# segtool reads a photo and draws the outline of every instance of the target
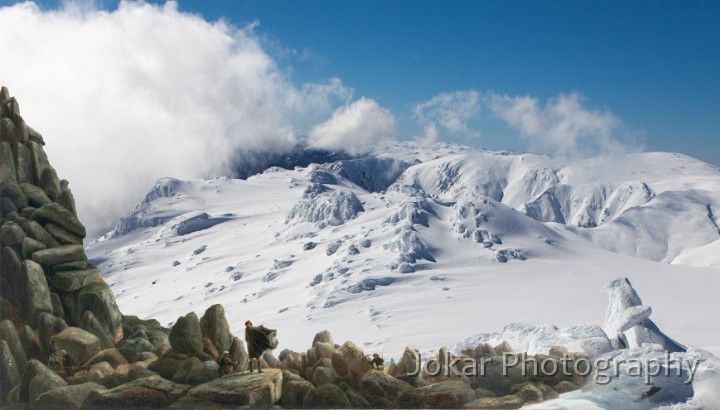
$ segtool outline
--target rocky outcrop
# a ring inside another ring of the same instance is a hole
[[[69,183],[59,179],[44,150],[44,138],[24,122],[17,100],[3,87],[0,96],[0,191],[0,263],[2,267],[0,301],[2,318],[8,320],[16,330],[29,325],[25,335],[32,339],[32,333],[39,336],[40,354],[34,350],[32,356],[45,360],[50,336],[62,331],[58,326],[80,327],[80,320],[85,312],[90,312],[114,344],[122,339],[121,316],[111,292],[101,278],[100,272],[90,266],[81,243],[87,232],[78,218]],[[19,366],[24,369],[25,357],[14,357]],[[29,349],[33,350],[33,340],[27,340]],[[11,350],[14,344],[9,338]],[[58,318],[49,320],[48,315]]]
[[[86,399],[91,392],[101,392],[106,390],[106,388],[96,383],[88,382],[85,383],[57,388],[44,393],[39,396],[35,403],[36,408],[40,410],[73,409],[81,409]]]
[[[270,407],[280,399],[282,394],[282,372],[277,369],[268,369],[261,373],[236,373],[196,387],[189,391],[189,396],[201,400],[237,406],[264,407]]]

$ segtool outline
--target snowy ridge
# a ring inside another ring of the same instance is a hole
[[[718,262],[717,244],[720,236],[708,211],[719,207],[720,173],[715,167],[676,154],[633,154],[611,165],[599,159],[571,165],[541,155],[483,151],[448,144],[423,149],[399,143],[378,149],[376,156],[399,161],[365,160],[353,164],[363,171],[351,174],[348,161],[291,169],[273,168],[244,180],[222,178],[205,181],[161,180],[144,201],[109,234],[89,246],[89,253],[113,288],[122,311],[171,323],[186,310],[201,312],[213,303],[223,303],[236,333],[248,318],[310,339],[319,330],[330,328],[336,336],[388,354],[399,354],[409,343],[426,350],[456,343],[475,333],[502,330],[508,322],[555,323],[560,330],[585,322],[601,323],[607,300],[595,289],[623,274],[643,290],[655,309],[652,319],[690,345],[710,345],[720,330],[709,329],[690,301],[711,306],[717,298],[708,284],[717,280],[717,269],[688,267],[677,263],[715,267]],[[583,209],[600,225],[591,229],[545,220],[528,211],[528,203],[542,208],[540,198],[551,190],[556,197],[560,216],[569,221]],[[409,165],[386,189],[375,192],[397,169],[398,161]],[[303,342],[281,339],[282,348],[301,348]],[[606,220],[598,217],[598,209],[609,209]],[[434,331],[422,331],[432,321]]]

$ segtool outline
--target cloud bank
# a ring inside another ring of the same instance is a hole
[[[479,137],[479,131],[473,130],[468,126],[468,122],[477,116],[481,107],[480,94],[474,90],[458,91],[451,93],[440,93],[427,101],[416,104],[413,109],[413,116],[424,128],[424,135],[420,138],[425,141],[431,142],[436,140],[440,132],[447,134],[468,137]]]
[[[568,94],[562,94],[550,99],[543,106],[537,98],[526,96],[512,96],[489,93],[486,98],[487,105],[493,114],[504,121],[511,127],[519,131],[520,135],[528,140],[531,149],[564,157],[583,157],[597,155],[608,155],[626,152],[633,147],[629,135],[622,121],[610,111],[603,111],[583,107],[583,96],[575,92]]]
[[[349,105],[338,108],[332,115],[330,119],[313,127],[308,136],[308,142],[311,147],[333,150],[344,150],[351,154],[362,154],[370,147],[393,138],[396,120],[393,114],[371,99],[362,98]]]
[[[601,155],[611,155],[635,150],[639,148],[634,136],[623,122],[612,112],[590,108],[584,105],[584,97],[578,92],[558,95],[549,99],[543,104],[538,98],[529,96],[512,96],[491,91],[479,92],[475,90],[465,90],[449,93],[441,93],[424,102],[416,104],[413,109],[413,117],[424,129],[423,135],[417,138],[422,142],[430,142],[451,136],[478,137],[482,134],[477,126],[473,127],[471,123],[481,123],[485,120],[499,120],[525,140],[530,150],[567,158],[579,158]]]
[[[226,174],[238,150],[271,151],[289,150],[312,125],[333,118],[313,129],[315,143],[330,148],[344,148],[347,142],[353,151],[364,150],[362,131],[368,129],[375,139],[390,127],[392,116],[370,99],[351,102],[353,90],[336,77],[320,83],[294,84],[286,72],[264,48],[262,39],[255,33],[256,24],[238,28],[221,21],[211,23],[198,16],[179,11],[174,1],[160,6],[124,1],[112,12],[71,4],[60,10],[42,10],[32,2],[0,8],[0,80],[17,96],[27,122],[47,137],[46,151],[61,177],[69,180],[78,202],[80,216],[93,237],[103,233],[134,206],[158,179],[165,176],[192,179]],[[339,136],[329,135],[335,129]]]

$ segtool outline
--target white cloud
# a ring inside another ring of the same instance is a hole
[[[566,157],[585,157],[595,155],[610,154],[637,149],[637,144],[623,122],[611,112],[588,108],[583,105],[583,96],[578,93],[560,94],[550,99],[543,105],[537,98],[529,96],[511,96],[489,91],[464,90],[450,93],[441,93],[427,101],[416,104],[413,110],[413,116],[424,129],[423,134],[417,140],[428,142],[455,136],[470,137],[480,137],[480,132],[469,125],[473,121],[480,123],[489,117],[499,119],[517,132],[527,143],[530,150]]]
[[[394,134],[395,124],[395,118],[391,112],[380,106],[375,100],[362,98],[337,109],[328,120],[313,127],[308,136],[308,143],[313,147],[332,150],[344,150],[352,154],[357,154],[366,152],[379,142],[392,138]]]
[[[479,137],[479,131],[469,129],[468,122],[478,116],[481,106],[480,96],[478,92],[473,90],[441,93],[429,100],[415,105],[413,109],[413,114],[420,124],[425,127],[424,134],[421,139],[428,141],[435,141],[443,129],[446,133],[468,137]]]
[[[509,125],[519,131],[520,135],[528,140],[532,149],[561,156],[585,156],[623,152],[627,151],[631,145],[623,122],[611,112],[587,108],[582,105],[583,97],[578,93],[562,94],[550,99],[542,106],[536,97],[524,96],[511,96],[488,93],[486,100],[488,106],[494,115],[505,121]]]
[[[0,49],[2,53],[0,79],[19,100],[26,121],[46,137],[46,151],[61,177],[69,180],[76,197],[81,218],[93,236],[100,234],[136,204],[157,179],[164,176],[195,178],[225,174],[237,149],[288,150],[310,126],[328,117],[335,108],[349,102],[353,92],[337,78],[320,84],[294,85],[286,73],[263,47],[263,43],[254,30],[257,24],[238,29],[223,22],[208,22],[198,16],[178,11],[175,1],[159,6],[123,1],[116,10],[109,12],[95,9],[91,3],[71,3],[61,10],[44,11],[31,2],[0,8]]]

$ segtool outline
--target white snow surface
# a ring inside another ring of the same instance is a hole
[[[373,157],[350,164],[321,164],[290,170],[274,168],[245,180],[225,179],[182,181],[170,178],[160,180],[142,203],[111,232],[89,245],[88,252],[110,285],[124,314],[156,318],[168,326],[189,310],[201,315],[211,304],[222,303],[234,334],[241,334],[246,320],[278,329],[279,349],[306,350],[316,332],[330,329],[337,344],[350,339],[367,351],[398,358],[407,344],[431,352],[444,345],[458,349],[477,342],[508,340],[516,351],[545,352],[556,344],[606,355],[611,343],[601,328],[609,302],[602,286],[620,277],[627,277],[644,299],[620,308],[609,326],[623,332],[649,320],[685,346],[718,346],[720,326],[708,313],[720,308],[716,292],[720,279],[720,228],[720,169],[683,155],[666,153],[629,154],[619,158],[597,158],[571,163],[536,154],[485,151],[447,143],[423,148],[402,141],[377,148]],[[690,347],[705,359],[699,371],[693,400],[717,401],[718,365],[711,353]],[[612,402],[586,401],[585,393],[564,394],[553,406],[598,408],[612,406]],[[645,348],[641,341],[631,351]]]

